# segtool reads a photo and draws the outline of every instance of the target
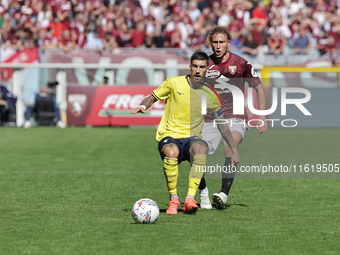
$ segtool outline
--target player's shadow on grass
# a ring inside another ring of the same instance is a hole
[[[225,208],[226,206],[226,209],[232,206],[236,206],[247,207],[247,205],[243,204],[226,204]],[[212,204],[212,208],[213,207],[217,209],[217,205],[216,204]]]
[[[236,206],[247,207],[247,205],[243,204],[227,204],[225,209],[226,209],[232,206]],[[160,213],[166,213],[166,210],[168,209],[160,209]],[[212,204],[212,207],[217,209],[217,205],[216,204]],[[183,209],[182,208],[178,208],[178,212],[183,212]],[[123,209],[123,211],[131,211],[131,209]],[[185,206],[184,205],[184,203],[181,203],[181,207]],[[199,207],[200,209],[200,203],[197,203],[197,204]]]
[[[247,205],[243,204],[227,204],[225,209],[226,209],[232,206],[236,206],[247,207]],[[160,209],[160,213],[166,213],[166,210],[168,209]],[[213,207],[217,209],[217,205],[216,204],[212,204],[212,208]],[[183,212],[183,209],[179,208],[178,211],[179,212]],[[197,203],[197,204],[199,207],[200,209],[200,203]],[[182,208],[184,205],[184,203],[181,203]]]

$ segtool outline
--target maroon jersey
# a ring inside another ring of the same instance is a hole
[[[250,87],[255,87],[261,83],[252,65],[248,61],[241,57],[230,52],[228,60],[224,63],[217,64],[214,60],[214,55],[209,56],[209,69],[206,75],[206,80],[218,93],[221,99],[222,103],[222,110],[225,118],[239,118],[247,120],[247,115],[245,109],[243,115],[233,115],[233,97],[236,93],[233,90],[233,96],[231,92],[228,87],[232,89],[236,86],[235,90],[237,91],[241,90],[244,96],[245,85],[246,81]],[[205,122],[213,122],[213,117],[208,114],[205,118]]]

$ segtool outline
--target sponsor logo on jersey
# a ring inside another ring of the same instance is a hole
[[[208,70],[208,71],[205,77],[208,78],[216,78],[220,76],[220,71],[216,70]]]
[[[225,90],[219,90],[217,91],[219,95],[220,94],[230,93],[232,92],[228,89],[223,89]]]
[[[75,117],[79,117],[84,111],[86,108],[87,102],[87,98],[86,94],[69,94],[67,99],[68,105],[69,108],[71,112]]]
[[[233,76],[235,74],[237,70],[237,66],[235,65],[233,66],[229,66],[229,71]]]
[[[180,95],[184,95],[184,93],[178,92],[176,92]]]

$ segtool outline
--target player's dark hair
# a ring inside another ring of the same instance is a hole
[[[212,39],[213,35],[218,34],[225,34],[227,38],[228,41],[231,41],[232,39],[231,33],[230,32],[227,27],[217,26],[213,28],[210,32],[208,37],[210,42],[212,41]]]
[[[203,52],[195,52],[191,57],[190,63],[193,64],[191,63],[195,60],[204,60],[208,63],[206,64],[209,65],[209,58],[207,54]]]

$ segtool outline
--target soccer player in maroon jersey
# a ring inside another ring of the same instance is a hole
[[[219,93],[222,103],[222,108],[225,118],[228,122],[229,128],[232,134],[235,145],[238,146],[243,139],[247,128],[247,114],[233,114],[233,99],[237,100],[236,96],[244,96],[245,82],[257,92],[257,97],[259,110],[265,110],[266,100],[266,96],[264,88],[253,67],[248,61],[243,58],[228,51],[228,47],[232,39],[230,32],[226,27],[217,26],[210,31],[209,38],[213,52],[209,57],[209,69],[206,75],[206,81]],[[213,200],[219,209],[224,209],[230,189],[232,185],[236,170],[236,166],[232,169],[231,162],[231,151],[228,145],[225,143],[225,154],[226,158],[223,169],[233,170],[231,171],[222,171],[222,183],[221,192],[213,194]],[[213,154],[217,148],[222,139],[215,124],[214,126],[212,115],[206,115],[204,125],[202,131],[203,139],[209,144],[209,154]],[[200,196],[201,208],[210,209],[212,208],[206,183],[204,176],[199,186],[200,192]],[[259,116],[256,124],[259,135],[268,130],[268,125],[264,116]]]

